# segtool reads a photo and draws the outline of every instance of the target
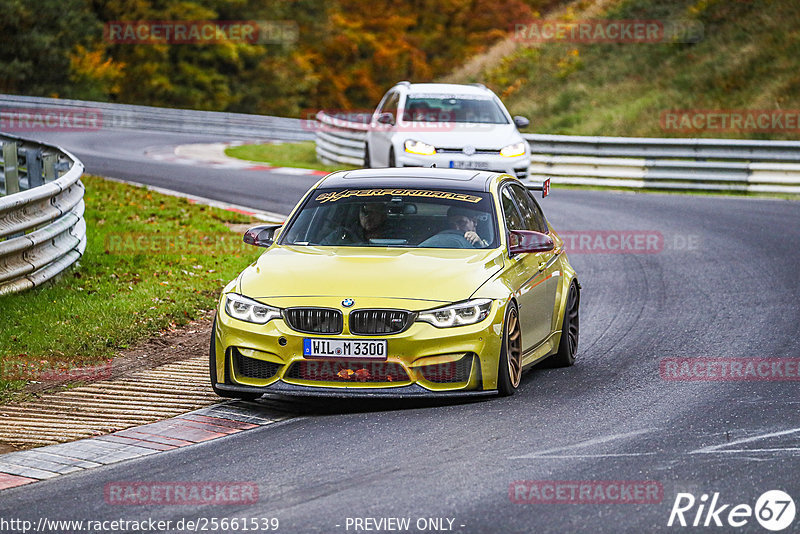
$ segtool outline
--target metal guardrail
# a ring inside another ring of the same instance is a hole
[[[313,131],[305,125],[314,122],[291,118],[258,115],[178,109],[48,98],[0,94],[0,121],[4,120],[8,122],[13,113],[19,121],[19,113],[29,109],[32,115],[43,110],[53,110],[76,111],[91,116],[92,121],[85,129],[134,129],[138,130],[180,132],[199,134],[224,135],[236,138],[264,138],[294,141],[314,139]]]
[[[79,180],[85,168],[77,158],[58,148],[7,135],[0,135],[2,150],[0,200],[0,295],[21,291],[42,284],[73,264],[83,255],[86,245],[86,226],[84,218],[84,186]]]
[[[316,114],[318,125],[315,130],[316,152],[318,160],[328,165],[343,164],[358,166],[363,166],[364,162],[366,133],[369,128],[369,116],[361,116],[363,122],[352,121],[350,116],[343,118],[332,116],[321,111]]]
[[[538,181],[549,177],[554,184],[685,190],[712,190],[800,194],[800,142],[792,141],[565,136],[561,135],[524,134],[531,147],[532,161],[529,178]],[[98,128],[204,133],[251,139],[259,137],[288,140],[315,139],[318,160],[330,164],[363,165],[364,141],[370,118],[368,114],[332,116],[320,111],[316,116],[317,121],[255,115],[198,111],[9,95],[0,95],[0,120],[21,110],[30,110],[32,114],[50,109],[95,113]]]
[[[800,142],[790,141],[613,137],[602,137],[524,134],[531,148],[532,159],[529,180],[540,181],[550,177],[552,184],[561,184],[673,190],[711,190],[800,194]],[[367,119],[359,122],[318,112],[317,117],[319,124],[316,130],[317,156],[320,161],[329,164],[363,165],[364,141],[368,128]]]

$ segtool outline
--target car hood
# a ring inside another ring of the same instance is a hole
[[[454,128],[446,128],[440,123],[435,131],[430,131],[422,127],[418,128],[410,126],[402,131],[398,131],[396,135],[406,139],[412,139],[439,147],[462,147],[466,145],[471,145],[477,148],[490,149],[499,149],[524,140],[513,123],[506,125],[498,124],[474,124],[464,125],[456,124]]]
[[[241,294],[258,299],[282,299],[289,297],[322,297],[355,298],[361,297],[418,300],[422,309],[433,303],[449,303],[469,298],[483,283],[503,267],[503,250],[419,249],[338,247],[286,246],[275,245],[265,252],[258,260],[243,271],[237,285]]]

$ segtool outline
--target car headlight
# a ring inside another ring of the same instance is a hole
[[[405,151],[411,153],[421,155],[432,155],[436,153],[436,148],[429,144],[417,140],[407,139],[404,145]]]
[[[474,324],[480,322],[488,316],[492,305],[492,300],[488,299],[475,299],[431,310],[425,311],[419,313],[416,320],[429,323],[438,328],[444,328]]]
[[[500,154],[505,157],[515,157],[520,156],[525,154],[525,141],[510,145],[505,147],[500,150]]]
[[[268,306],[254,300],[235,293],[230,293],[226,296],[225,309],[230,317],[247,322],[259,324],[264,324],[273,319],[281,317],[280,309]]]

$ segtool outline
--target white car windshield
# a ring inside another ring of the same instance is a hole
[[[493,99],[479,98],[471,98],[467,96],[429,96],[409,96],[406,101],[403,116],[404,121],[419,122],[441,122],[499,124],[508,124],[509,122],[499,105]]]
[[[292,218],[279,241],[281,245],[435,248],[496,248],[498,240],[491,194],[478,192],[407,188],[396,188],[342,189],[318,190],[313,192],[298,213]]]

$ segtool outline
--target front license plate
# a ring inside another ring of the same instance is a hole
[[[372,360],[387,360],[387,340],[345,340],[304,338],[304,349],[303,353],[305,358],[318,358]]]
[[[461,169],[468,169],[489,170],[489,163],[485,161],[456,161],[450,160],[450,168]]]

